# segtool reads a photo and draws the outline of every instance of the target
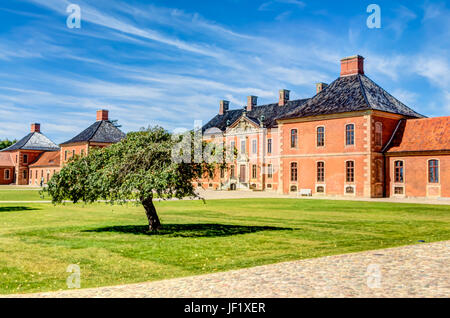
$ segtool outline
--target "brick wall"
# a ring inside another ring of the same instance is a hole
[[[387,196],[396,197],[394,196],[407,197],[450,197],[450,155],[420,155],[416,156],[392,156],[387,158],[387,166],[389,170],[387,184]],[[428,174],[428,160],[435,159],[439,160],[439,183],[429,183]],[[404,182],[395,182],[394,171],[394,161],[402,161],[404,169]],[[395,188],[403,188],[403,194],[396,194],[394,191]]]

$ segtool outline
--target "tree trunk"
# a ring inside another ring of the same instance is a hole
[[[149,199],[141,200],[141,202],[144,207],[149,224],[149,231],[157,231],[161,228],[161,224],[154,205],[152,199],[152,198]]]

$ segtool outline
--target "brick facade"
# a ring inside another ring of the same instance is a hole
[[[104,148],[118,141],[125,136],[124,134],[109,121],[107,110],[99,110],[97,113],[97,122],[75,137],[79,139],[75,142],[67,142],[60,145],[59,147],[41,133],[41,125],[36,123],[31,125],[31,133],[12,146],[0,152],[0,184],[32,185],[34,186],[47,184],[53,175],[61,170],[61,167],[71,159],[75,155],[81,156],[87,155],[90,149],[95,148]],[[6,170],[10,171],[10,173],[3,172]],[[5,180],[5,176],[11,177]],[[6,159],[9,155],[8,163]]]
[[[207,130],[220,131],[224,143],[228,146],[233,142],[239,154],[233,162],[228,162],[225,173],[217,173],[214,180],[204,179],[198,181],[203,188],[226,190],[274,190],[280,193],[310,193],[315,196],[337,196],[380,197],[398,196],[415,197],[450,197],[449,166],[450,145],[449,116],[442,119],[426,119],[391,96],[364,75],[364,58],[358,55],[349,58],[341,59],[341,77],[331,84],[318,83],[316,96],[294,107],[289,107],[289,90],[280,90],[278,106],[282,109],[286,107],[285,115],[277,116],[275,125],[266,128],[262,119],[258,121],[256,109],[260,114],[273,105],[256,106],[254,96],[249,96],[245,111],[237,114],[221,104],[219,115],[212,119],[205,127],[204,141],[212,142]],[[396,149],[396,138],[402,146],[410,140],[421,146],[406,157],[392,153],[389,149]],[[404,180],[400,185],[394,182],[393,176],[395,172],[394,161],[404,161]],[[429,183],[429,160],[434,160],[433,165],[439,165],[439,180]],[[422,127],[420,134],[414,126],[404,131],[400,127],[406,123]],[[431,150],[427,148],[427,140],[433,138],[437,139]],[[272,145],[272,154],[267,153],[269,138]],[[245,152],[241,151],[241,142],[245,142]],[[418,134],[421,142],[417,141],[414,134]],[[256,152],[253,146],[254,141],[257,145]],[[402,194],[398,187],[404,187]],[[269,173],[268,164],[272,165]]]

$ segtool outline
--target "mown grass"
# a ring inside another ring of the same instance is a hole
[[[27,189],[10,189],[8,190],[0,188],[0,201],[43,201],[41,200],[47,201],[51,201],[51,197],[46,193],[39,190]]]
[[[243,199],[207,201],[206,205],[199,201],[172,201],[155,203],[165,228],[159,234],[146,233],[146,218],[142,208],[136,205],[114,206],[103,204],[54,206],[50,204],[0,204],[0,293],[6,294],[67,289],[66,280],[69,275],[66,271],[68,264],[78,264],[81,269],[81,288],[148,281],[228,270],[286,261],[411,244],[415,244],[420,240],[431,241],[450,240],[450,206],[295,199]]]

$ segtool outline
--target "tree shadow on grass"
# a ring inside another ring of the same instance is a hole
[[[0,207],[0,213],[5,212],[18,212],[29,211],[40,210],[37,208],[32,207],[18,206],[9,206],[5,207]]]
[[[221,237],[260,232],[265,231],[279,231],[294,230],[289,228],[262,226],[244,226],[236,225],[214,224],[168,224],[163,226],[158,232],[148,232],[148,226],[135,225],[137,226],[117,226],[107,227],[83,231],[86,232],[113,232],[141,235],[156,236],[179,237]]]

